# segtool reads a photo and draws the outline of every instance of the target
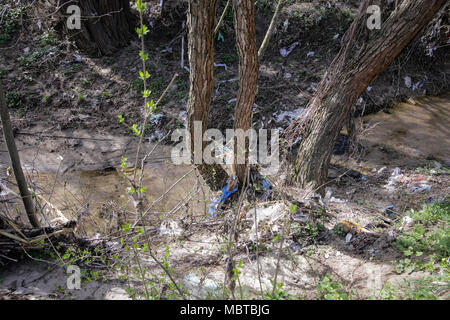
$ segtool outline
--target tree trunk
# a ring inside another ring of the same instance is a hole
[[[191,0],[189,3],[188,16],[187,18],[189,31],[188,36],[188,50],[190,69],[190,85],[189,100],[187,106],[187,128],[190,134],[191,140],[191,151],[194,160],[194,164],[199,164],[198,169],[209,186],[213,189],[217,189],[223,184],[227,174],[220,165],[207,165],[203,163],[202,155],[206,145],[202,138],[197,144],[194,138],[194,122],[199,120],[202,124],[202,129],[201,133],[202,137],[208,126],[208,119],[210,108],[211,98],[214,85],[213,72],[214,74],[214,37],[215,17],[217,4],[217,0]]]
[[[377,76],[388,67],[406,46],[446,3],[446,0],[403,0],[398,7],[382,24],[380,30],[367,31],[368,37],[361,47],[357,47],[354,40],[357,29],[362,30],[366,28],[366,11],[370,1],[366,0],[362,4],[358,16],[345,36],[341,50],[326,73],[315,95],[309,103],[308,110],[304,118],[295,120],[287,130],[287,135],[291,140],[300,134],[302,138],[294,168],[294,178],[303,188],[321,191],[323,184],[326,180],[334,143],[351,109],[364,91]]]
[[[239,86],[235,111],[235,118],[234,129],[248,130],[252,124],[252,110],[257,90],[258,68],[258,53],[256,45],[255,20],[255,8],[254,1],[249,1],[233,0],[237,46],[240,59],[239,66]],[[235,156],[234,158],[236,174],[239,180],[243,182],[247,173],[248,163],[248,139],[246,138],[245,146],[238,146],[235,138]],[[245,164],[238,164],[239,156],[238,157],[239,148],[245,148],[244,153]]]
[[[12,165],[17,184],[19,188],[20,194],[22,198],[26,213],[30,222],[33,227],[38,228],[40,227],[40,223],[38,218],[36,214],[31,194],[28,187],[25,177],[22,170],[20,159],[15,143],[13,132],[11,126],[8,108],[7,107],[2,85],[0,82],[0,113],[5,141],[6,142]]]
[[[70,38],[74,40],[78,48],[83,51],[95,56],[108,55],[114,53],[121,47],[127,46],[131,38],[135,36],[135,30],[137,19],[131,12],[130,8],[130,4],[128,0],[76,0],[78,1],[63,0],[62,11],[66,18],[71,14],[67,13],[67,8],[72,5],[78,6],[81,10],[81,30],[75,29],[69,30],[65,22],[64,29],[68,34]]]

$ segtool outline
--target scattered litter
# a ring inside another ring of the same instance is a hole
[[[350,220],[342,220],[339,224],[343,227],[343,231],[346,233],[359,233],[363,228],[356,223]]]
[[[408,193],[411,194],[423,193],[427,193],[430,192],[432,187],[430,185],[426,184],[418,184],[420,185],[416,185],[408,189]]]
[[[77,62],[81,62],[82,61],[82,57],[79,55],[74,55],[76,63]]]
[[[187,112],[185,111],[181,111],[179,114],[180,119],[182,119],[182,121],[186,121]]]
[[[294,49],[296,46],[300,44],[300,42],[296,41],[298,42],[293,43],[288,49],[284,48],[282,48],[280,49],[280,53],[283,57],[287,57]]]
[[[285,79],[290,79],[292,76],[292,74],[290,73],[286,73],[284,76]]]
[[[170,221],[165,221],[161,224],[160,229],[160,236],[168,235],[169,236],[178,236],[182,233],[182,229],[179,227],[177,222],[172,220]]]
[[[29,53],[30,52],[30,48],[28,47],[27,47],[23,49],[24,53]]]
[[[218,36],[217,40],[220,41],[224,42],[224,37],[219,30],[218,35]]]
[[[339,38],[340,34],[338,33],[334,35],[333,40],[335,40]]]
[[[283,31],[286,32],[288,28],[289,24],[289,20],[287,19],[286,19],[283,24]]]
[[[162,119],[163,115],[164,114],[151,114],[150,119],[156,124],[158,124],[161,119]]]
[[[373,89],[372,88],[370,85],[367,89],[368,93],[369,92]]]
[[[383,173],[387,168],[388,167],[384,167],[380,168],[377,172],[379,174]]]
[[[206,279],[202,280],[200,277],[193,273],[189,273],[184,278],[184,282],[189,291],[194,296],[198,298],[206,298],[208,294],[212,293],[215,291],[219,290],[219,286],[215,281],[210,279]]]
[[[298,109],[291,111],[281,111],[279,115],[277,115],[277,122],[281,123],[286,122],[284,121],[290,122],[294,119],[300,116],[304,112],[304,108],[298,108]]]
[[[442,168],[442,164],[440,162],[433,160],[433,164],[435,168],[439,170],[440,169]]]
[[[409,228],[413,225],[414,221],[414,219],[408,216],[404,216],[402,220],[402,227],[401,225],[400,231],[402,231]]]
[[[425,78],[425,79],[414,84],[413,83],[412,90],[414,91],[423,87],[427,80],[427,78]]]
[[[217,212],[225,202],[227,198],[238,190],[238,185],[236,184],[235,188],[229,192],[228,191],[228,183],[222,188],[221,193],[223,194],[219,197],[214,197],[209,207],[209,214],[214,217],[217,213]]]
[[[325,187],[325,195],[324,199],[325,201],[329,201],[329,200],[331,197],[333,192],[332,189],[327,187],[326,189]]]
[[[79,114],[78,117],[81,121],[83,121],[89,119],[91,116],[83,114]]]
[[[389,230],[388,233],[388,238],[390,241],[394,241],[396,238],[394,232],[394,230]]]
[[[345,238],[345,242],[348,243],[350,242],[353,236],[352,233],[347,233],[346,237]]]
[[[18,195],[15,192],[10,189],[4,184],[0,182],[0,196],[7,196],[9,194]]]
[[[405,85],[407,88],[411,88],[412,86],[412,81],[411,77],[407,76],[404,78],[405,84]]]
[[[214,67],[223,67],[226,71],[227,69],[227,65],[226,64],[222,64],[214,63]]]
[[[250,239],[253,240],[256,238],[256,227],[261,222],[264,222],[268,226],[272,233],[277,233],[280,229],[276,222],[284,216],[289,212],[289,208],[283,203],[279,202],[275,204],[264,208],[257,208],[249,210],[246,215],[246,219],[253,222],[253,225],[250,232]],[[256,214],[256,224],[255,221],[255,212]]]
[[[394,169],[388,181],[388,184],[384,186],[387,189],[392,191],[395,190],[395,185],[402,180],[403,176],[404,177],[402,173],[401,175],[401,171],[398,167]]]
[[[314,57],[315,56],[315,52],[314,51],[310,51],[307,53],[307,57]]]
[[[345,203],[348,201],[346,200],[333,197],[331,197],[329,201],[329,202],[340,203]]]
[[[393,209],[395,209],[395,206],[393,205],[391,205],[389,206],[383,210],[383,211],[386,216],[391,216],[389,215],[393,214]]]

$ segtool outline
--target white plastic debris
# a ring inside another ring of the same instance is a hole
[[[345,203],[348,201],[346,200],[333,197],[331,197],[329,201],[329,202],[340,203]]]
[[[326,188],[325,191],[325,196],[324,200],[326,201],[329,201],[331,198],[333,192],[330,188]]]
[[[281,111],[279,115],[277,115],[277,122],[282,123],[286,121],[288,121],[289,122],[298,117],[301,116],[304,111],[304,108],[298,108],[298,109],[291,111]]]
[[[401,225],[400,231],[406,230],[412,226],[414,222],[413,218],[412,218],[408,216],[404,216],[402,220],[402,227]]]
[[[278,220],[285,216],[288,211],[289,213],[289,208],[283,203],[276,203],[276,204],[263,208],[258,208],[249,210],[246,216],[247,220],[252,221],[253,225],[251,229],[249,238],[252,240],[256,240],[256,227],[260,228],[260,223],[263,222],[268,226],[273,233],[277,233],[279,231],[279,227],[277,224]],[[256,213],[256,224],[255,221],[255,211]]]
[[[208,294],[213,292],[219,290],[219,285],[214,281],[210,279],[205,279],[202,281],[199,276],[193,273],[189,273],[184,278],[184,283],[189,290],[193,296],[200,298],[205,298]]]
[[[289,20],[287,19],[286,19],[283,24],[283,31],[286,32],[288,28],[289,24]]]
[[[388,181],[388,185],[387,183],[384,187],[387,189],[392,191],[395,190],[395,185],[403,178],[403,174],[401,174],[401,171],[398,167],[394,169]]]
[[[348,243],[350,242],[353,236],[351,233],[347,233],[346,237],[345,238],[345,242]]]
[[[181,234],[182,233],[182,229],[179,227],[177,222],[172,220],[173,221],[165,221],[161,224],[160,229],[160,236],[168,235],[169,236],[177,236]]]
[[[287,57],[294,49],[294,48],[300,44],[300,42],[296,41],[298,42],[293,43],[288,49],[284,48],[282,48],[280,49],[280,53],[283,57]]]
[[[314,57],[315,56],[315,52],[313,51],[309,51],[307,54],[308,59],[310,57]]]
[[[17,194],[13,191],[7,187],[7,186],[0,182],[0,196],[5,196],[9,194],[16,195],[17,197]]]
[[[394,241],[395,239],[395,235],[393,230],[389,230],[388,234],[388,238],[390,241]]]
[[[387,168],[388,167],[384,167],[380,168],[377,172],[379,174],[383,173]]]
[[[228,70],[227,67],[227,65],[225,64],[214,63],[214,67],[222,67],[226,70]]]
[[[340,34],[338,33],[334,35],[333,40],[335,40],[339,38]]]
[[[182,118],[182,121],[186,121],[187,112],[185,111],[180,111],[179,116],[181,120]]]
[[[420,185],[416,185],[408,189],[408,193],[411,194],[426,193],[430,192],[432,187],[430,185],[426,184],[418,184]]]
[[[411,77],[407,76],[404,78],[405,84],[405,85],[407,88],[411,88],[412,86],[412,81]]]

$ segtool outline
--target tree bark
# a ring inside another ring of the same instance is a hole
[[[15,143],[13,132],[11,126],[8,108],[7,107],[2,85],[0,82],[0,116],[1,118],[4,136],[6,142],[12,165],[17,184],[19,189],[28,218],[32,226],[36,228],[40,228],[40,223],[38,218],[35,212],[34,206],[31,194],[28,187],[24,174],[22,170],[20,159]]]
[[[249,1],[233,0],[234,16],[235,21],[236,39],[240,61],[239,62],[239,87],[238,91],[234,117],[235,117],[234,129],[241,129],[246,132],[252,126],[252,110],[256,94],[259,64],[258,59],[258,53],[256,45],[255,20],[255,8],[254,1]],[[245,146],[238,146],[235,138],[235,156],[234,158],[236,175],[242,183],[245,179],[248,167],[248,139],[246,138]],[[237,164],[239,148],[245,148],[245,164]]]
[[[214,189],[218,189],[227,177],[226,173],[220,165],[208,165],[203,163],[202,157],[206,144],[203,140],[199,143],[195,144],[194,125],[195,120],[202,122],[202,137],[208,126],[208,119],[210,108],[211,98],[214,85],[213,72],[214,74],[214,37],[215,17],[217,4],[217,0],[190,0],[187,19],[189,32],[188,33],[188,50],[190,69],[190,85],[189,100],[187,106],[187,126],[191,139],[191,151],[195,164],[199,164],[198,169],[201,174],[209,186]]]
[[[370,1],[366,0],[361,4],[360,13],[346,34],[340,53],[333,61],[320,84],[316,94],[309,103],[305,117],[296,119],[289,127],[286,134],[290,140],[300,135],[301,140],[294,168],[294,180],[303,188],[321,191],[323,184],[326,180],[334,143],[351,109],[364,91],[377,76],[388,67],[406,46],[446,3],[446,0],[403,0],[398,7],[381,25],[381,29],[368,31],[368,39],[359,48],[355,43],[356,30],[366,28],[365,14]]]
[[[62,11],[67,17],[67,8],[71,5],[76,5],[80,7],[81,11],[81,30],[69,30],[64,23],[64,29],[71,39],[73,39],[79,49],[93,56],[109,55],[115,52],[120,48],[128,45],[130,40],[135,36],[135,29],[137,21],[136,17],[131,13],[129,0],[79,0],[75,1],[67,0],[63,0]]]

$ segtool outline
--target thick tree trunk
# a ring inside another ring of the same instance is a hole
[[[208,127],[208,121],[212,92],[214,85],[213,72],[214,74],[214,37],[215,17],[217,4],[217,0],[191,0],[189,3],[188,15],[187,19],[189,32],[188,35],[188,50],[190,69],[190,85],[189,100],[187,106],[187,128],[190,134],[191,140],[191,150],[195,164],[200,164],[198,168],[201,174],[210,187],[214,189],[219,188],[226,178],[227,174],[220,165],[207,165],[203,163],[202,155],[207,143],[202,140],[195,143],[195,137],[194,122],[199,120],[202,124],[201,137]]]
[[[65,23],[64,28],[70,38],[74,40],[79,49],[92,55],[99,56],[112,54],[120,48],[128,45],[130,40],[135,34],[135,29],[137,21],[136,17],[131,13],[129,0],[78,0],[74,1],[68,0],[63,0],[62,12],[68,17],[67,8],[71,5],[77,5],[81,10],[81,30],[74,29],[70,31]]]
[[[368,31],[369,39],[364,42],[360,48],[356,47],[354,39],[357,29],[361,30],[366,27],[366,11],[370,1],[365,0],[361,6],[360,14],[348,31],[340,52],[331,65],[324,77],[315,95],[309,104],[306,116],[302,119],[296,119],[287,130],[287,136],[291,138],[300,135],[302,139],[299,148],[294,171],[295,179],[301,187],[309,189],[320,190],[327,177],[328,168],[335,140],[345,121],[349,112],[363,92],[378,75],[389,66],[404,48],[447,2],[446,0],[403,0],[398,7],[382,24],[380,30]]]
[[[239,87],[237,95],[237,101],[235,111],[235,121],[234,128],[246,131],[251,127],[252,115],[252,110],[257,90],[258,68],[258,53],[256,45],[255,20],[255,8],[254,1],[249,1],[233,0],[237,46],[240,59],[239,68]],[[240,181],[244,182],[248,167],[248,138],[244,146],[235,144],[235,166],[236,174]],[[245,148],[244,152],[245,164],[238,164],[239,157],[238,154],[241,148]]]

